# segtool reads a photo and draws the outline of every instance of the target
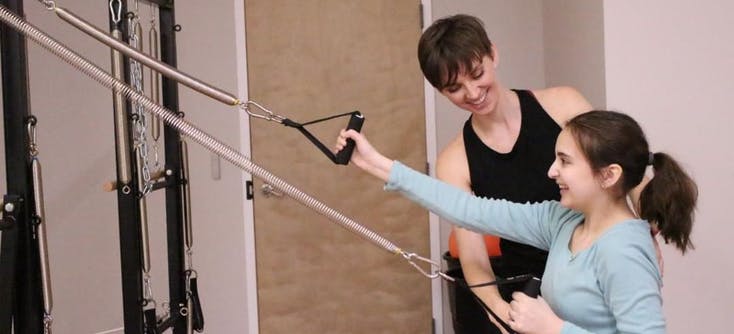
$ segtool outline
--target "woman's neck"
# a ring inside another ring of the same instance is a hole
[[[508,146],[511,147],[517,137],[522,120],[519,99],[514,91],[502,88],[500,91],[496,105],[493,111],[483,114],[476,114],[472,115],[472,125],[476,133],[485,143],[494,149],[502,151]]]

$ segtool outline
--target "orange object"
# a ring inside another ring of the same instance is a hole
[[[499,244],[500,238],[496,236],[490,235],[484,235],[485,244],[488,255],[491,257],[501,256],[501,252]],[[448,243],[449,249],[449,253],[452,257],[457,258],[459,257],[459,250],[454,231],[452,230],[449,237]]]

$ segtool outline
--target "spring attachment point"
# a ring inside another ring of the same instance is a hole
[[[44,334],[50,334],[51,332],[51,328],[53,320],[53,317],[49,314],[44,314],[43,321]]]
[[[27,127],[28,135],[30,139],[30,152],[31,158],[35,158],[38,154],[37,136],[36,127],[37,121],[36,117],[32,116],[27,119]]]
[[[259,104],[251,100],[240,104],[240,108],[242,109],[251,116],[257,118],[263,119],[269,121],[274,121],[280,123],[282,123],[286,118],[282,116],[275,114],[271,111]],[[253,111],[252,106],[256,107],[258,109]]]
[[[122,4],[120,0],[110,0],[109,5],[111,16],[112,21],[117,25],[120,22],[121,18]],[[117,4],[115,9],[115,3]]]
[[[427,258],[418,255],[414,253],[408,253],[401,250],[401,255],[415,268],[422,274],[426,277],[432,279],[441,278],[445,279],[449,281],[454,281],[453,278],[440,271],[440,266],[435,262]],[[437,268],[439,269],[430,273],[421,267],[416,261],[420,261],[429,264],[431,268]]]

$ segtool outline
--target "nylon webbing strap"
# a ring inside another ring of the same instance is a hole
[[[514,334],[518,334],[514,330],[490,309],[474,292],[472,288],[484,287],[486,286],[497,285],[497,286],[515,283],[527,282],[523,292],[529,296],[535,298],[539,294],[540,280],[529,274],[525,275],[521,275],[473,285],[468,285],[465,279],[459,278],[453,278],[455,279],[454,283],[470,291],[475,300],[500,324],[507,333]]]
[[[362,121],[356,122],[352,121],[355,119],[359,119],[363,120],[362,114],[358,111],[351,112],[335,115],[303,123],[296,122],[287,118],[282,121],[283,125],[295,128],[297,129],[307,138],[323,153],[333,162],[336,164],[347,164],[351,155],[346,157],[346,161],[342,158],[335,154],[325,145],[306,129],[305,126],[345,116],[351,116],[351,118],[347,129],[355,129],[358,131],[361,129]],[[360,123],[357,125],[353,123]]]

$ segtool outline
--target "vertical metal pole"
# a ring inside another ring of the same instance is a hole
[[[167,171],[171,171],[166,177],[169,185],[166,189],[166,211],[168,258],[169,293],[171,313],[175,320],[173,327],[173,334],[182,334],[186,332],[186,317],[180,317],[180,309],[186,306],[185,295],[185,259],[183,235],[184,225],[184,218],[182,202],[182,191],[179,185],[187,180],[182,180],[182,166],[180,140],[180,134],[172,128],[166,125],[164,129],[165,163]],[[174,1],[170,0],[167,5],[159,6],[160,38],[161,61],[173,67],[177,67],[176,48],[176,40],[175,36],[177,29],[175,21]],[[176,82],[167,78],[163,77],[162,82],[162,97],[163,105],[169,109],[175,111],[179,110],[178,86]]]
[[[30,114],[28,84],[27,49],[24,37],[3,24],[0,34],[2,66],[5,143],[5,151],[8,193],[19,196],[22,203],[16,207],[16,221],[14,226],[2,232],[2,245],[0,259],[0,333],[10,333],[12,325],[16,333],[41,333],[43,329],[42,314],[43,312],[38,248],[34,241],[33,224],[31,209],[33,205],[33,194],[29,164],[29,141],[27,135],[25,122]],[[1,0],[2,4],[20,16],[24,16],[22,0]]]
[[[118,184],[117,191],[120,252],[123,306],[124,330],[125,334],[142,334],[144,330],[142,268],[142,257],[140,228],[139,203],[137,198],[138,190],[136,182],[129,182],[130,191],[126,194],[121,183],[120,167],[118,171]],[[110,30],[118,29],[122,30],[123,40],[126,40],[128,28],[126,24],[125,14],[127,10],[127,1],[121,0],[121,15],[119,26],[116,26],[110,13]],[[129,164],[134,166],[134,159],[130,131],[131,127],[128,127],[128,139],[126,153],[127,159],[133,163]],[[124,64],[125,82],[129,82],[129,64],[126,57]],[[132,167],[130,180],[135,180],[136,172]],[[118,168],[121,164],[119,151],[116,156]],[[128,102],[126,106],[125,114],[130,115]],[[109,0],[104,1],[105,8],[109,8]],[[118,129],[115,127],[115,136],[118,137]],[[121,149],[115,145],[117,150]]]

